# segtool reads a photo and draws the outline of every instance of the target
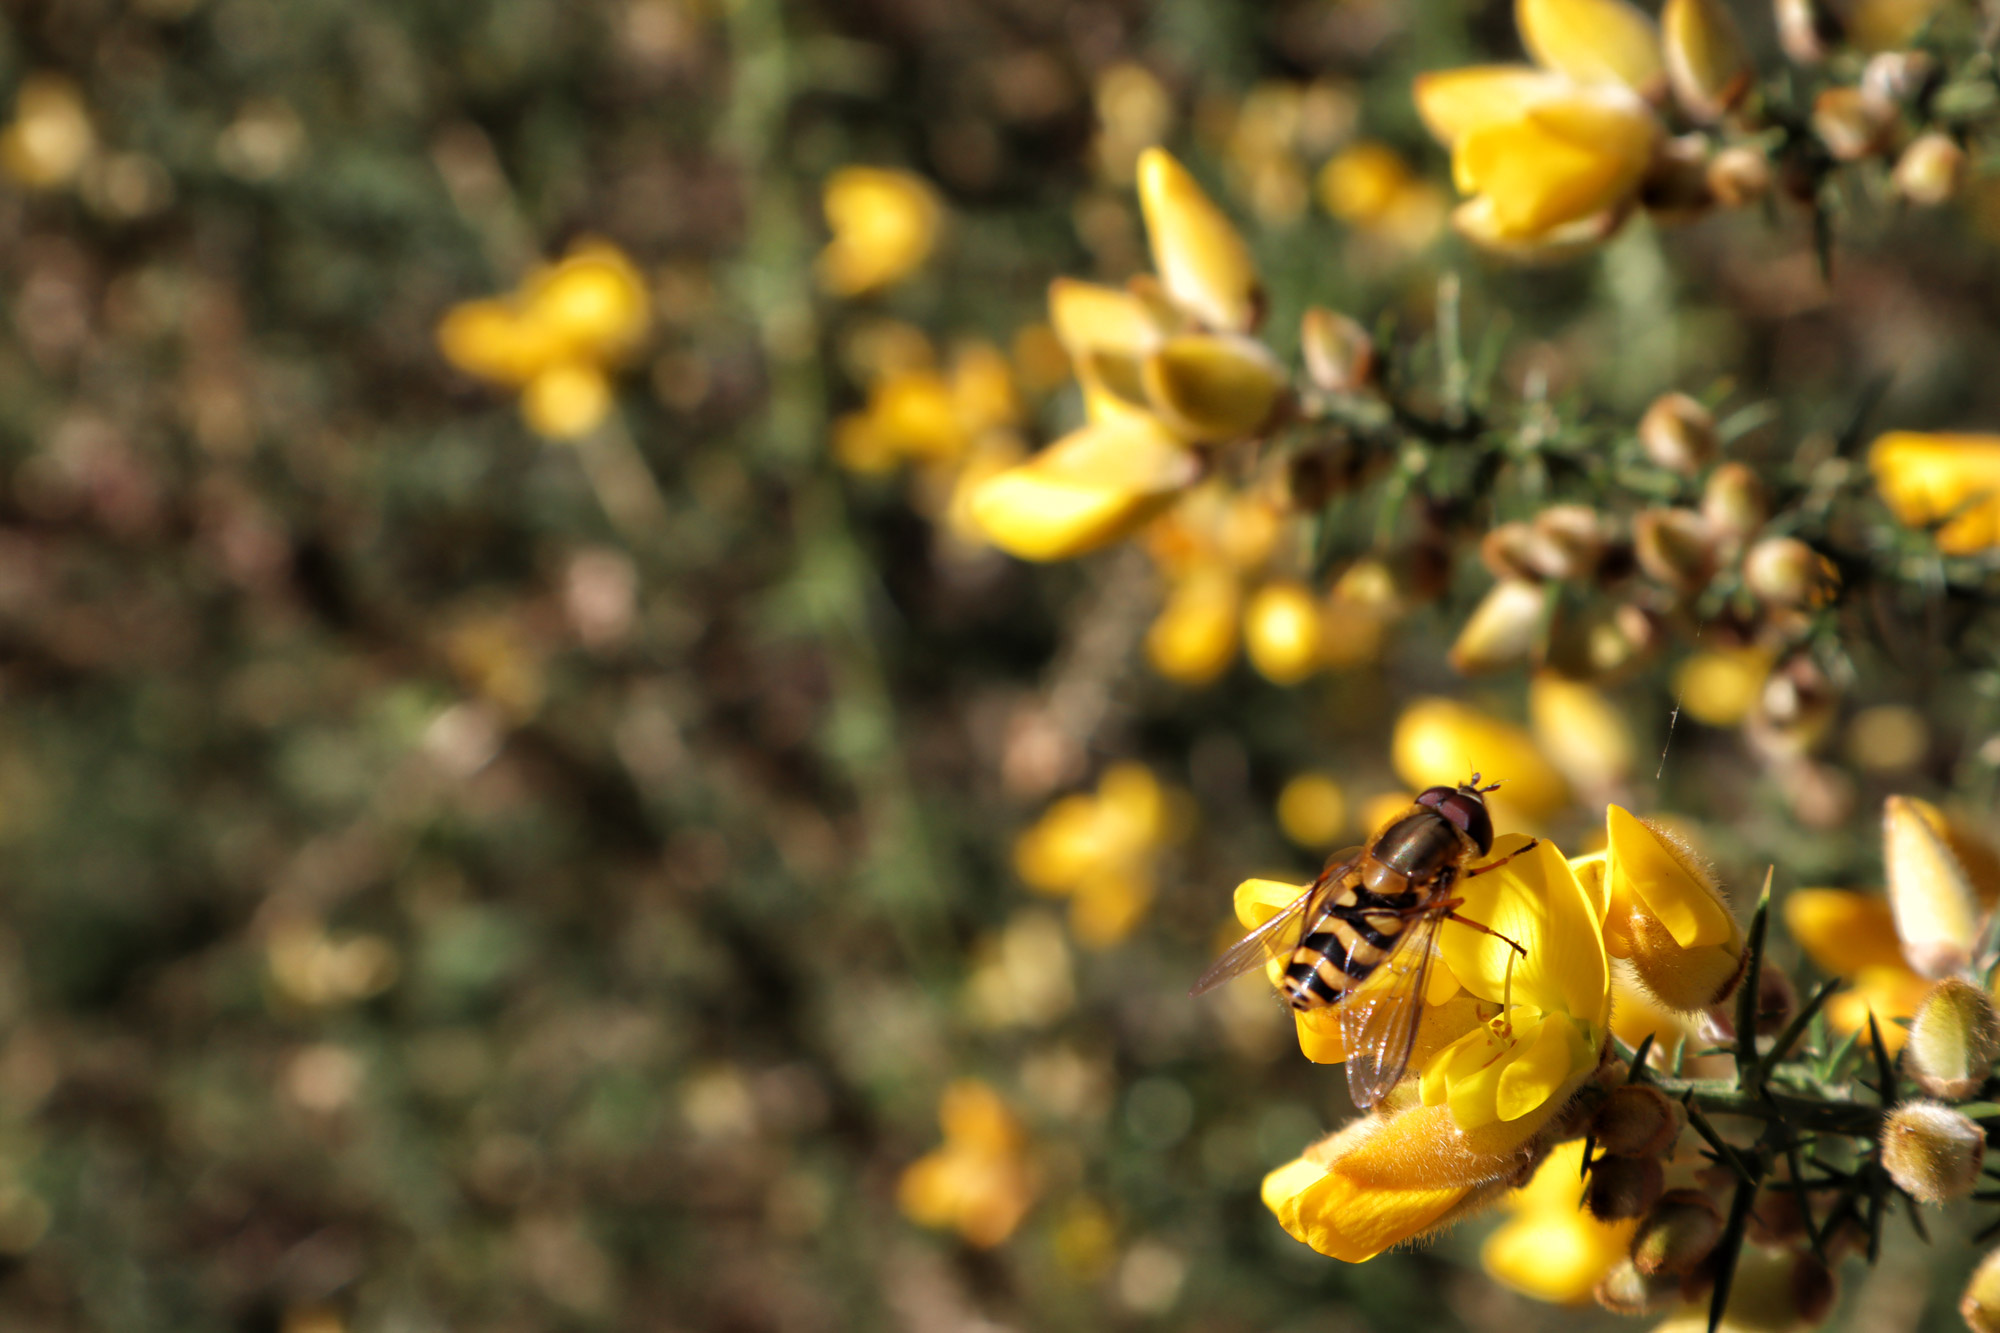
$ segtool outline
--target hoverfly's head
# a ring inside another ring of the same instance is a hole
[[[1480,787],[1480,775],[1475,773],[1470,782],[1453,787],[1438,786],[1427,789],[1417,797],[1416,803],[1436,811],[1472,840],[1482,856],[1491,851],[1495,835],[1491,817],[1485,801],[1485,793],[1495,789],[1498,783]]]

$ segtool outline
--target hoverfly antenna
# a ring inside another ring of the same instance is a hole
[[[1475,791],[1482,794],[1496,790],[1501,786],[1503,780],[1499,780],[1482,787],[1478,785],[1481,776],[1475,772],[1472,781],[1472,785]]]

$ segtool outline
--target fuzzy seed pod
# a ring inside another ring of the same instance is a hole
[[[1731,462],[1717,467],[1704,487],[1700,512],[1720,542],[1731,549],[1738,549],[1761,529],[1768,518],[1768,508],[1761,484],[1752,470],[1744,464]]]
[[[2000,1248],[1988,1253],[1975,1270],[1964,1291],[1959,1307],[1959,1313],[1973,1333],[2000,1333]]]
[[[1717,564],[1716,538],[1700,514],[1683,508],[1654,508],[1641,512],[1634,521],[1634,552],[1639,565],[1647,575],[1674,592],[1691,595],[1707,585]]]
[[[1481,540],[1479,550],[1481,560],[1498,581],[1533,582],[1538,576],[1533,563],[1534,530],[1525,522],[1511,521],[1497,525],[1488,531]]]
[[[1708,166],[1709,189],[1719,205],[1728,208],[1741,208],[1760,200],[1770,191],[1773,176],[1770,160],[1764,152],[1752,147],[1738,145],[1721,149],[1710,160]]]
[[[1772,759],[1793,759],[1807,754],[1823,739],[1835,718],[1839,695],[1823,670],[1808,657],[1798,654],[1776,667],[1762,685],[1756,705],[1746,723],[1747,736],[1760,752]]]
[[[1301,326],[1301,349],[1308,377],[1316,387],[1330,394],[1355,394],[1373,384],[1376,368],[1376,350],[1371,336],[1361,324],[1347,315],[1314,305],[1305,312]]]
[[[1585,578],[1594,570],[1606,546],[1605,524],[1597,510],[1582,504],[1564,504],[1550,507],[1537,514],[1531,526],[1533,539],[1524,552],[1535,572],[1546,578],[1559,580]]]
[[[1752,593],[1769,606],[1784,608],[1806,608],[1824,606],[1840,583],[1838,574],[1831,562],[1805,543],[1791,537],[1774,537],[1757,541],[1746,554],[1742,571],[1745,583]]]
[[[1723,1227],[1721,1212],[1705,1192],[1692,1189],[1677,1189],[1664,1193],[1634,1234],[1631,1257],[1639,1273],[1649,1276],[1689,1273],[1708,1256],[1720,1238]]]
[[[1593,1216],[1604,1223],[1645,1216],[1664,1193],[1664,1171],[1659,1159],[1649,1157],[1629,1157],[1606,1155],[1592,1164],[1585,1205]]]
[[[1842,161],[1854,161],[1874,155],[1885,148],[1895,127],[1896,109],[1892,103],[1851,86],[1824,89],[1815,100],[1812,121],[1814,132],[1831,156]]]
[[[1638,429],[1639,440],[1649,459],[1660,466],[1687,476],[1694,476],[1715,454],[1717,442],[1714,418],[1706,407],[1685,393],[1670,392],[1655,399],[1641,419]]]
[[[1946,133],[1931,131],[1916,138],[1904,149],[1893,171],[1892,182],[1897,192],[1913,204],[1924,207],[1934,207],[1947,202],[1957,194],[1964,177],[1967,159],[1966,151]]]
[[[1615,1313],[1630,1315],[1653,1313],[1681,1304],[1689,1299],[1683,1276],[1671,1274],[1648,1275],[1641,1272],[1629,1256],[1619,1260],[1602,1278],[1592,1294],[1601,1306]]]
[[[1611,1090],[1592,1122],[1592,1134],[1607,1153],[1635,1157],[1664,1155],[1672,1146],[1682,1126],[1682,1111],[1677,1103],[1653,1084],[1627,1084]]]
[[[1958,1111],[1936,1102],[1911,1100],[1896,1108],[1885,1123],[1880,1142],[1881,1161],[1895,1184],[1921,1203],[1941,1203],[1970,1194],[1980,1181],[1986,1134],[1978,1124]]]
[[[1543,589],[1533,583],[1510,579],[1496,583],[1468,618],[1448,655],[1451,664],[1462,673],[1472,674],[1514,666],[1529,659],[1540,640],[1545,604]]]
[[[1864,94],[1888,103],[1908,103],[1917,101],[1935,86],[1941,74],[1937,60],[1925,51],[1882,51],[1871,57],[1864,68],[1859,86]]]
[[[1990,1073],[1995,1058],[2000,1056],[2000,1016],[1988,991],[1955,977],[1942,980],[1923,1001],[1910,1028],[1903,1061],[1925,1093],[1951,1102],[1973,1098]]]

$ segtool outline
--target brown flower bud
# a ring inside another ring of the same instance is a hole
[[[1838,1281],[1833,1271],[1811,1253],[1797,1253],[1793,1258],[1790,1286],[1791,1304],[1795,1313],[1798,1327],[1816,1328],[1826,1320],[1838,1296]]]
[[[1821,607],[1831,599],[1839,583],[1839,576],[1831,561],[1803,542],[1791,537],[1775,537],[1757,541],[1746,554],[1743,566],[1744,581],[1749,590],[1763,602],[1774,607],[1796,609]]]
[[[1859,85],[1864,94],[1889,103],[1909,103],[1917,100],[1935,86],[1942,72],[1935,58],[1923,51],[1904,50],[1880,52],[1870,58],[1864,68]]]
[[[1964,1291],[1959,1307],[1959,1313],[1973,1333],[2000,1333],[2000,1248],[1988,1253],[1975,1270]]]
[[[1941,1203],[1970,1194],[1980,1181],[1985,1145],[1985,1132],[1977,1123],[1958,1111],[1936,1102],[1911,1100],[1894,1109],[1882,1129],[1879,1158],[1895,1184],[1921,1203]]]
[[[1682,1111],[1678,1104],[1655,1085],[1628,1083],[1612,1090],[1596,1113],[1591,1130],[1598,1144],[1608,1153],[1633,1157],[1662,1155],[1672,1147],[1682,1125]]]
[[[1708,409],[1686,393],[1670,392],[1655,399],[1639,422],[1638,433],[1640,442],[1649,459],[1660,466],[1687,476],[1693,476],[1714,457],[1717,446],[1715,422]]]
[[[1688,1273],[1706,1258],[1720,1238],[1723,1226],[1720,1211],[1707,1194],[1695,1189],[1677,1189],[1664,1193],[1634,1234],[1631,1257],[1639,1272],[1648,1276]]]
[[[1830,49],[1839,43],[1843,35],[1840,24],[1825,0],[1775,0],[1775,17],[1782,48],[1789,59],[1801,65],[1814,65],[1824,60]]]
[[[1605,548],[1606,540],[1603,520],[1596,509],[1580,504],[1563,504],[1544,509],[1532,521],[1532,539],[1525,552],[1532,569],[1543,577],[1556,580],[1585,578],[1592,572]]]
[[[1695,133],[1668,139],[1657,148],[1640,187],[1639,200],[1656,220],[1674,222],[1692,221],[1714,203],[1707,176],[1708,140],[1706,135]]]
[[[1719,206],[1739,209],[1760,200],[1770,191],[1773,175],[1769,158],[1762,150],[1738,144],[1721,149],[1709,161],[1707,172],[1709,189]]]
[[[1675,1274],[1648,1275],[1641,1272],[1629,1256],[1619,1259],[1600,1281],[1593,1294],[1600,1305],[1616,1313],[1634,1315],[1657,1312],[1680,1304],[1689,1299],[1683,1276]]]
[[[1526,522],[1510,521],[1491,528],[1481,540],[1479,552],[1482,561],[1497,580],[1531,582],[1538,576],[1532,561],[1531,548],[1534,543],[1533,529]]]
[[[1664,1190],[1664,1173],[1660,1160],[1650,1157],[1629,1157],[1606,1155],[1592,1164],[1585,1204],[1594,1217],[1605,1222],[1624,1220],[1644,1216],[1660,1198]]]
[[[1769,516],[1762,486],[1754,472],[1745,464],[1730,462],[1718,466],[1705,484],[1701,503],[1701,514],[1718,540],[1731,549],[1737,549],[1763,526]]]
[[[1766,679],[1746,725],[1749,738],[1765,756],[1776,759],[1795,758],[1809,753],[1823,738],[1835,720],[1839,694],[1823,670],[1809,657],[1797,654],[1774,669]]]
[[[1966,168],[1966,151],[1946,133],[1931,131],[1919,136],[1904,149],[1893,171],[1892,183],[1901,196],[1917,206],[1934,207],[1947,202],[1958,193]]]
[[[1884,151],[1895,127],[1896,109],[1893,103],[1854,87],[1834,87],[1823,90],[1815,100],[1812,121],[1814,132],[1831,155],[1840,161],[1855,161]]]
[[[1759,1192],[1750,1215],[1750,1232],[1758,1243],[1776,1247],[1790,1243],[1805,1234],[1803,1205],[1799,1194],[1792,1190],[1766,1189]]]
[[[1634,521],[1634,552],[1639,564],[1648,576],[1677,593],[1692,594],[1705,587],[1715,570],[1717,559],[1715,535],[1700,514],[1684,508],[1654,508],[1641,512]]]
[[[1942,980],[1923,1001],[1910,1028],[1903,1062],[1926,1093],[1946,1100],[1963,1101],[1975,1095],[1991,1072],[1994,1060],[2000,1056],[2000,1014],[1987,991],[1955,977]]]
[[[1377,365],[1376,350],[1372,338],[1362,325],[1347,315],[1314,305],[1305,312],[1301,326],[1301,348],[1308,377],[1316,387],[1329,394],[1355,394],[1373,384]]]

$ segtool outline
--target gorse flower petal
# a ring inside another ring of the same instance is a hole
[[[848,165],[829,175],[823,188],[823,208],[833,237],[819,257],[821,283],[836,295],[852,298],[896,283],[911,274],[931,254],[943,216],[943,207],[932,187],[920,177],[905,171]]]
[[[1883,858],[1888,881],[1888,897],[1905,957],[1917,972],[1934,979],[1955,974],[1968,966],[1978,931],[1979,907],[1967,875],[1940,832],[1944,819],[1933,807],[1909,797],[1893,796],[1885,801]]]
[[[1524,44],[1539,64],[1585,83],[1616,83],[1650,96],[1658,91],[1666,75],[1657,30],[1647,14],[1623,0],[1516,0],[1516,24]]]
[[[1744,936],[1706,869],[1680,840],[1613,805],[1607,808],[1608,845],[1604,869],[1609,906],[1603,923],[1607,950],[1631,962],[1636,979],[1665,1007],[1690,1013],[1720,1002],[1734,989],[1744,964]]]
[[[1530,105],[1566,90],[1568,82],[1563,76],[1526,65],[1491,65],[1432,72],[1419,75],[1414,84],[1415,103],[1428,131],[1449,149],[1474,131],[1518,120]]]
[[[1546,236],[1562,227],[1604,214],[1631,196],[1649,164],[1659,130],[1652,112],[1637,96],[1615,85],[1574,86],[1533,101],[1514,119],[1488,123],[1461,136],[1453,150],[1453,174],[1460,191],[1486,200],[1494,233],[1502,239],[1525,240]]]
[[[972,515],[986,536],[999,548],[1028,560],[1068,559],[1125,537],[1152,518],[1200,474],[1202,462],[1151,417],[1139,414],[1090,425],[1067,435],[1022,464],[990,478],[971,499]]]
[[[1170,299],[1218,332],[1249,332],[1260,314],[1262,297],[1247,245],[1233,225],[1180,163],[1162,149],[1149,148],[1139,157],[1138,190],[1157,273]]]
[[[1831,976],[1850,978],[1871,967],[1905,968],[1895,931],[1895,917],[1886,897],[1833,888],[1795,889],[1781,901],[1787,932],[1803,949],[1816,967]]]
[[[1868,463],[1882,497],[1899,520],[1915,527],[1943,522],[1936,535],[1939,548],[1949,554],[1968,556],[2000,545],[2000,435],[1893,432],[1877,438],[1870,449]]]
[[[1512,1289],[1544,1301],[1574,1305],[1588,1300],[1597,1284],[1628,1250],[1636,1222],[1601,1223],[1582,1207],[1579,1195],[1584,1142],[1575,1141],[1555,1148],[1526,1185],[1506,1195],[1501,1204],[1515,1215],[1489,1235],[1480,1250],[1481,1264],[1491,1277]]]

